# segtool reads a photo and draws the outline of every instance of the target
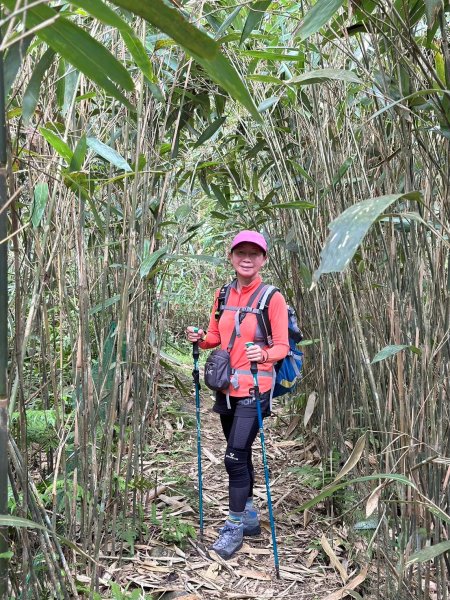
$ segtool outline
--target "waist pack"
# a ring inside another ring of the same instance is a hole
[[[230,354],[225,350],[219,349],[210,353],[206,361],[204,369],[204,377],[205,383],[211,390],[218,391],[227,390],[230,384],[231,374]]]
[[[290,350],[287,356],[274,365],[275,377],[272,387],[271,399],[294,391],[296,385],[301,378],[301,372],[303,364],[303,353],[297,349],[296,345],[303,339],[303,335],[299,327],[294,309],[288,305],[288,337]],[[261,284],[249,300],[247,307],[241,307],[240,322],[250,312],[256,315],[259,330],[262,335],[267,346],[273,346],[272,329],[268,313],[269,304],[272,297],[279,289],[273,286]],[[215,318],[219,320],[224,310],[236,310],[236,307],[226,306],[233,282],[223,285],[219,293]],[[229,355],[237,333],[235,328],[228,345],[227,351],[222,350],[214,352],[224,352]],[[233,376],[231,368],[227,388]],[[256,308],[252,307],[257,297]]]

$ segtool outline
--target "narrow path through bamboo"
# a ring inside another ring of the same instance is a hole
[[[265,421],[267,450],[271,473],[272,491],[279,547],[281,580],[277,580],[274,571],[270,531],[266,502],[260,443],[255,441],[254,451],[257,482],[255,493],[257,503],[262,512],[262,535],[246,540],[241,550],[228,562],[206,549],[214,539],[227,514],[227,493],[226,474],[222,462],[225,446],[218,417],[211,411],[212,397],[202,388],[202,425],[204,522],[204,546],[192,539],[182,552],[177,546],[161,543],[157,534],[145,544],[135,545],[136,555],[119,568],[114,568],[105,574],[122,583],[139,585],[157,600],[232,599],[254,598],[259,600],[285,598],[299,600],[325,600],[329,593],[342,588],[343,584],[338,574],[321,552],[320,543],[323,532],[313,519],[304,527],[304,515],[291,512],[314,492],[299,485],[290,469],[301,464],[317,464],[321,459],[312,443],[306,449],[302,443],[289,439],[290,428],[286,425],[280,427],[275,416]],[[168,471],[176,467],[178,476],[186,476],[194,489],[197,479],[195,423],[189,430],[189,450],[180,453],[176,445],[173,424],[163,418],[164,442],[158,452],[158,464],[168,464]],[[177,492],[176,485],[159,487],[157,504],[159,512],[163,507],[174,517],[181,517],[198,529],[198,516],[189,504],[190,500]],[[190,414],[195,415],[194,397],[183,408]],[[192,489],[192,499],[196,492]]]

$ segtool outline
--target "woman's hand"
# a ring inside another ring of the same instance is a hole
[[[246,347],[246,355],[249,362],[256,362],[261,363],[267,361],[267,352],[258,345],[254,344]]]
[[[198,342],[199,341],[203,341],[204,337],[205,337],[205,333],[203,329],[192,326],[188,326],[186,330],[186,336],[188,341],[192,343]]]

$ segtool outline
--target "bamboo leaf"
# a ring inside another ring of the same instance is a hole
[[[299,512],[307,510],[319,503],[326,498],[332,495],[339,490],[357,483],[362,483],[381,479],[385,479],[390,482],[388,483],[395,482],[417,489],[414,483],[404,476],[399,474],[378,473],[373,475],[359,477],[345,482],[331,484],[325,488],[317,495],[308,501],[299,506],[294,512]]]
[[[443,0],[424,0],[425,6],[425,10],[427,22],[427,26],[430,31],[433,27],[439,12],[444,8],[444,4]]]
[[[263,50],[241,50],[240,53],[243,56],[254,58],[261,60],[281,61],[292,62],[297,62],[304,61],[304,54],[296,51],[295,53],[291,54],[286,54]]]
[[[35,229],[39,226],[47,204],[49,194],[48,185],[47,183],[40,183],[35,186],[34,193],[34,198],[32,214],[31,219],[32,224]]]
[[[313,282],[317,282],[323,273],[342,272],[349,264],[361,242],[373,223],[378,219],[385,209],[400,199],[420,201],[420,195],[417,191],[406,194],[393,194],[365,200],[348,208],[329,225],[330,234],[321,253],[321,263],[313,275]]]
[[[311,209],[316,208],[316,205],[306,201],[299,201],[297,202],[279,203],[266,206],[265,209],[298,209],[296,210],[305,209]]]
[[[375,488],[368,499],[366,505],[366,519],[368,519],[378,507],[382,491],[384,484],[381,484]]]
[[[406,563],[406,567],[416,563],[420,563],[427,562],[441,555],[450,551],[450,540],[445,541],[425,548],[412,554]]]
[[[315,408],[317,398],[317,394],[316,392],[312,392],[309,396],[307,401],[307,405],[306,405],[303,423],[304,427],[306,427],[311,418]]]
[[[253,30],[258,28],[260,23],[264,16],[265,12],[273,0],[257,0],[251,4],[249,13],[243,28],[240,40],[239,45],[242,45],[245,40],[249,37]]]
[[[295,171],[314,185],[315,185],[315,181],[313,179],[308,173],[300,164],[296,162],[291,159],[287,160],[292,166]]]
[[[267,110],[273,106],[277,104],[280,99],[280,97],[274,96],[269,98],[268,98],[261,102],[258,106],[258,112],[261,113]]]
[[[167,248],[164,247],[152,253],[145,258],[142,262],[140,268],[140,277],[143,278],[147,276],[152,268],[167,252]]]
[[[86,136],[83,135],[79,140],[76,147],[71,160],[69,167],[69,172],[76,172],[81,170],[82,168],[85,157],[86,156],[87,146]]]
[[[72,4],[74,4],[80,7],[100,21],[117,29],[120,33],[128,49],[136,64],[150,82],[156,84],[156,79],[154,75],[152,64],[148,56],[147,52],[140,39],[132,28],[124,19],[101,0],[73,0]]]
[[[302,42],[318,31],[321,27],[327,23],[343,4],[345,0],[319,0],[309,11],[306,15],[302,24],[298,32],[298,36]]]
[[[420,350],[414,346],[408,345],[402,344],[404,345],[393,345],[387,346],[378,352],[372,360],[371,364],[384,360],[392,356],[405,349],[409,349],[413,350],[414,349],[420,352]]]
[[[130,91],[134,89],[133,81],[126,68],[99,42],[92,37],[88,33],[66,18],[63,13],[56,11],[46,3],[36,3],[26,9],[26,28],[38,27],[45,23],[51,23],[39,29],[37,35],[64,58],[100,86],[109,94],[115,97],[128,107],[132,108],[130,104],[118,86]],[[10,11],[14,10],[17,0],[5,0],[4,3]]]
[[[343,81],[347,83],[363,83],[359,77],[351,71],[340,69],[334,69],[327,68],[323,69],[318,69],[313,71],[307,72],[283,82],[287,85],[291,85],[295,84],[302,85],[308,85],[332,80]]]
[[[90,309],[88,314],[90,316],[104,310],[120,301],[121,297],[121,294],[117,294],[96,305]]]
[[[327,539],[324,533],[322,536],[320,542],[323,549],[328,556],[330,560],[331,565],[338,571],[344,584],[348,581],[349,576],[345,568],[338,558],[336,554]]]
[[[41,530],[48,531],[47,528],[40,524],[25,518],[8,515],[0,515],[0,527],[9,527],[24,528],[37,529]]]
[[[211,182],[210,186],[212,191],[213,191],[214,195],[223,208],[226,210],[229,208],[229,204],[227,199],[219,186]]]
[[[215,39],[219,39],[222,35],[223,33],[227,31],[227,30],[239,14],[243,7],[244,6],[240,5],[235,8],[232,12],[224,21],[217,31],[215,35]]]
[[[73,156],[73,152],[65,141],[61,139],[58,135],[49,129],[42,127],[39,130],[41,134],[46,140],[56,151],[59,155],[65,159],[68,164],[71,161]]]
[[[275,85],[284,85],[286,82],[276,77],[269,75],[262,75],[256,74],[258,75],[249,75],[246,77],[248,80],[260,82],[265,83],[271,83]]]
[[[48,48],[42,56],[34,68],[32,75],[23,96],[22,105],[22,113],[25,126],[28,124],[30,119],[34,113],[38,102],[42,80],[48,68],[51,66],[55,53],[52,48]]]
[[[227,117],[220,117],[208,126],[200,136],[194,146],[194,148],[197,148],[209,139],[218,131],[225,121]]]
[[[132,170],[126,160],[115,150],[106,144],[105,144],[96,138],[92,137],[88,137],[86,140],[87,146],[91,148],[96,153],[109,162],[118,168],[126,171],[131,173]]]
[[[364,433],[357,441],[352,452],[350,456],[336,477],[335,482],[339,481],[353,469],[359,461],[364,451],[366,443],[366,434]]]
[[[74,66],[69,65],[64,76],[64,96],[62,109],[62,113],[65,117],[72,105],[76,96],[78,86],[80,78],[80,74],[78,70],[72,67]]]
[[[12,44],[7,52],[4,63],[4,87],[5,97],[8,95],[17,74],[26,55],[28,47],[33,39],[34,35],[32,34],[27,36]]]
[[[168,5],[162,0],[153,0],[144,4],[139,0],[112,0],[113,4],[129,10],[142,17],[172,38],[189,52],[194,59],[204,68],[213,81],[225,89],[232,97],[243,105],[252,115],[256,121],[261,122],[261,118],[246,87],[235,69],[220,51],[218,43],[186,20],[180,11]]]

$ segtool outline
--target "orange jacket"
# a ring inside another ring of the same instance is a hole
[[[269,347],[263,343],[259,344],[268,352],[268,360],[264,363],[258,363],[258,380],[260,392],[262,393],[271,389],[272,384],[273,364],[286,356],[289,350],[288,335],[288,322],[287,305],[281,293],[275,291],[269,303],[268,313],[272,329],[273,346]],[[250,395],[249,391],[253,386],[253,378],[250,372],[250,364],[246,357],[245,343],[250,341],[255,342],[255,335],[257,331],[257,319],[255,314],[248,313],[242,321],[240,328],[240,337],[236,337],[230,354],[231,368],[249,372],[245,374],[238,373],[239,388],[235,389],[231,384],[228,390],[229,395],[239,397],[246,397]],[[235,311],[224,310],[218,322],[215,318],[218,297],[220,290],[216,290],[214,303],[206,336],[204,341],[199,343],[199,348],[208,349],[220,346],[226,350],[235,326]],[[249,285],[243,287],[239,293],[233,284],[226,305],[241,307],[246,306],[252,294],[263,281],[259,277]],[[253,305],[255,308],[259,298],[259,294]]]

